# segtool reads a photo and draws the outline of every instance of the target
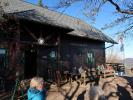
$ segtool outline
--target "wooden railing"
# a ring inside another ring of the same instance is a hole
[[[117,72],[121,71],[125,72],[125,67],[123,63],[106,63],[106,66],[112,66],[113,69]]]
[[[115,70],[111,69],[110,70],[106,69],[103,71],[103,77],[105,78],[111,76],[115,77]]]

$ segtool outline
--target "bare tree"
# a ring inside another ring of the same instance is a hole
[[[44,1],[43,3],[44,0],[38,0],[38,6],[48,9],[48,6],[44,4]]]
[[[114,48],[111,48],[111,49],[107,51],[106,58],[106,63],[121,63],[119,62],[123,60],[122,56],[119,56],[121,55],[117,52],[112,49]]]
[[[43,7],[44,6],[42,1],[44,0],[38,0],[38,6]]]
[[[80,2],[84,2],[81,4],[85,4],[82,6],[84,7],[83,10],[83,14],[88,17],[92,19],[95,19],[95,17],[100,11],[104,5],[108,3],[112,5],[113,8],[114,6],[116,10],[116,14],[120,15],[119,16],[119,17],[116,18],[113,22],[109,23],[107,23],[104,27],[103,25],[102,29],[106,29],[114,27],[118,25],[123,25],[124,27],[123,29],[119,30],[119,33],[124,33],[124,35],[126,35],[130,33],[131,34],[133,34],[133,33],[130,32],[133,30],[133,0],[60,0],[59,5],[58,3],[57,8],[67,7],[72,6],[73,3]]]

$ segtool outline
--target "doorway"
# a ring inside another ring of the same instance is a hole
[[[31,78],[35,76],[36,76],[37,72],[37,50],[32,48],[28,49],[26,49],[25,52],[25,60],[24,73],[24,78],[28,78],[26,79]]]

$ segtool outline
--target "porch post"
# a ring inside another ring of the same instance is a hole
[[[58,35],[57,40],[57,66],[56,75],[57,81],[57,85],[60,86],[61,77],[60,68],[60,45],[61,41],[60,43],[61,38],[59,33]]]

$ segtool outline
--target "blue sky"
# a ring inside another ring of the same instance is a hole
[[[83,20],[89,24],[101,30],[101,26],[102,28],[105,24],[109,23],[114,20],[114,17],[115,19],[116,17],[118,16],[114,14],[115,10],[115,9],[112,5],[108,4],[104,5],[102,9],[101,9],[99,14],[96,16],[96,20],[94,24],[89,18],[88,18],[83,15],[82,6],[83,8],[83,2],[80,2],[73,4],[71,7],[62,9],[55,9],[57,10],[71,16],[76,17],[82,20]],[[133,58],[133,44],[132,46],[133,42],[132,39],[133,39],[133,35],[132,38],[129,37],[125,39],[124,40],[124,48],[125,58]],[[119,31],[122,27],[120,25],[118,26],[117,27],[105,30],[102,30],[104,33],[111,37],[115,40],[117,41],[117,36],[113,34]],[[55,6],[58,2],[60,0],[42,0],[44,1],[43,4],[48,6],[50,8],[56,7]],[[24,1],[30,2],[34,4],[37,4],[38,0],[26,0]],[[115,46],[115,50],[118,52],[120,51],[119,48],[120,45],[119,44]],[[108,47],[108,44],[107,45]]]

